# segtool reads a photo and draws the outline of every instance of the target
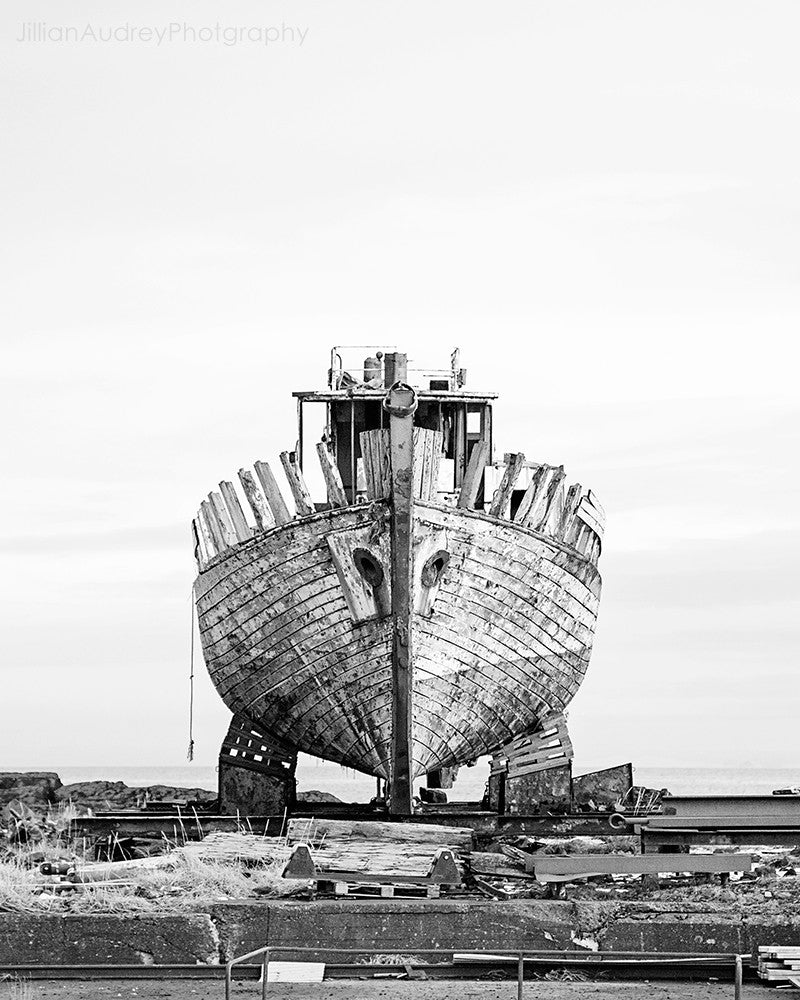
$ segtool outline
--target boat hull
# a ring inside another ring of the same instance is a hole
[[[203,651],[210,676],[227,706],[294,748],[385,779],[391,775],[393,623],[388,589],[388,526],[392,512],[384,500],[309,515],[257,534],[211,561],[196,580],[195,592]],[[512,521],[475,511],[419,501],[413,507],[411,746],[413,776],[472,761],[537,728],[546,715],[563,711],[579,687],[588,666],[600,594],[600,576],[594,563],[571,547]],[[348,563],[353,551],[366,552],[387,569],[379,584],[368,587]],[[446,552],[449,560],[433,584],[427,567],[436,551]]]

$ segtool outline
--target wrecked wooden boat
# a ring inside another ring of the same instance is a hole
[[[254,770],[288,767],[299,750],[387,780],[392,813],[411,813],[414,779],[500,752],[562,713],[578,689],[589,663],[601,585],[598,567],[605,517],[594,493],[566,480],[563,467],[527,461],[522,452],[492,461],[494,393],[469,392],[455,352],[448,370],[410,374],[404,354],[375,352],[355,371],[344,366],[342,349],[334,349],[326,390],[297,392],[298,435],[296,448],[279,456],[294,511],[266,461],[238,472],[239,488],[226,480],[202,502],[192,526],[198,572],[195,596],[203,653],[212,681],[235,717],[225,747]],[[321,413],[313,471],[305,456],[314,409]],[[314,501],[308,485],[314,473],[325,488],[325,502]]]

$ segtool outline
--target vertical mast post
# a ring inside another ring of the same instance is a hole
[[[413,588],[412,576],[413,562],[413,415],[417,406],[416,392],[403,381],[406,377],[406,355],[394,354],[394,383],[389,390],[383,404],[389,416],[392,510],[391,522],[393,643],[392,652],[392,720],[390,812],[394,815],[406,816],[413,814],[412,737],[412,691],[413,669],[412,634]]]

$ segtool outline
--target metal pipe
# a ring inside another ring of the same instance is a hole
[[[523,1000],[524,965],[524,953],[520,952],[518,958],[517,981],[517,1000]]]
[[[743,970],[742,955],[736,955],[735,958],[734,983],[734,994],[735,1000],[741,1000],[742,992]]]

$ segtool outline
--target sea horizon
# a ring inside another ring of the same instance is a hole
[[[732,767],[684,767],[671,765],[634,766],[634,783],[654,788],[666,788],[674,794],[771,794],[775,789],[800,786],[800,766],[775,768],[764,766]],[[217,765],[195,763],[175,765],[0,765],[0,771],[30,772],[41,771],[56,772],[64,785],[87,781],[121,781],[132,787],[158,785],[215,790],[217,786]],[[336,764],[301,756],[296,773],[299,791],[317,790],[330,792],[344,801],[367,801],[375,794],[376,784],[375,778],[345,769]],[[474,767],[461,769],[455,787],[448,795],[452,801],[481,799],[489,771],[483,760]],[[573,768],[575,775],[602,768],[588,765]]]

